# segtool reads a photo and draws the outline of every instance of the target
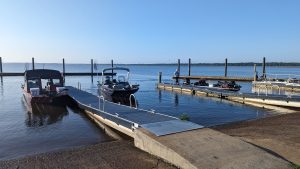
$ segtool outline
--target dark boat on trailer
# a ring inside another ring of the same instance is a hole
[[[64,86],[63,76],[62,75],[59,71],[55,70],[43,69],[38,69],[34,70],[29,70],[25,71],[24,78],[24,83],[22,86],[24,99],[29,107],[30,108],[36,107],[36,105],[43,104],[49,104],[57,106],[65,106],[68,97],[67,94],[67,90]]]
[[[106,100],[127,105],[129,105],[130,101],[130,96],[135,93],[139,90],[139,86],[138,84],[132,85],[129,84],[129,78],[130,70],[127,68],[120,67],[117,67],[113,68],[109,68],[103,69],[102,74],[105,74],[111,72],[113,76],[102,76],[102,83],[98,82],[99,91],[100,93],[104,98]],[[127,75],[119,75],[120,70],[121,71],[125,71]],[[131,101],[135,104],[135,99]]]

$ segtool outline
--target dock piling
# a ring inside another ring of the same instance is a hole
[[[159,72],[158,81],[158,83],[161,83],[162,81],[162,72]]]
[[[191,76],[191,58],[189,58],[188,67],[188,76]]]
[[[32,70],[35,70],[35,64],[34,57],[32,57]]]
[[[93,83],[93,73],[94,75],[93,70],[94,70],[93,67],[93,59],[91,59],[91,79]]]
[[[256,64],[254,64],[254,81],[257,81],[257,71]]]
[[[113,60],[111,60],[111,66],[113,69],[114,65]],[[112,71],[112,81],[113,79],[113,75],[114,73],[112,69]]]
[[[263,57],[263,66],[262,64],[263,70],[263,75],[262,76],[265,81],[266,77],[266,59],[267,58]]]
[[[63,80],[65,84],[65,59],[63,57]]]
[[[180,59],[178,59],[178,66],[177,70],[178,70],[180,76]]]
[[[225,72],[224,76],[227,77],[227,73],[228,61],[226,57],[225,62]]]
[[[65,76],[65,59],[63,57],[63,76]]]
[[[3,72],[2,61],[2,57],[0,57],[0,70],[1,78],[0,76],[1,80],[1,84],[3,82],[3,78],[2,74]]]

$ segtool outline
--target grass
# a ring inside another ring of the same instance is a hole
[[[293,169],[300,169],[300,165],[292,163],[292,165]]]
[[[190,119],[188,115],[187,114],[184,114],[180,115],[179,119],[185,121],[189,121]]]

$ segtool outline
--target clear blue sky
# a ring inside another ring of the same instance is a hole
[[[268,61],[300,62],[300,0],[294,0],[183,0],[94,0],[18,0],[0,0],[0,54],[5,62],[29,62],[33,56],[37,62],[60,62],[63,57],[69,62],[78,63],[88,63],[91,58],[96,59],[98,63],[108,63],[112,58],[117,63],[155,63],[176,62],[178,57],[185,61],[190,57],[193,62],[223,62],[225,57],[231,62],[261,61],[264,55]]]

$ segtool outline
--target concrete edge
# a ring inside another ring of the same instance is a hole
[[[136,131],[135,129],[134,145],[138,148],[148,153],[158,157],[171,164],[172,164],[177,167],[182,168],[197,169],[197,167],[195,166],[186,159],[184,158],[179,154],[178,153],[159,142],[154,139],[150,136],[151,134],[152,133],[145,134],[148,132],[143,129],[137,129]]]

